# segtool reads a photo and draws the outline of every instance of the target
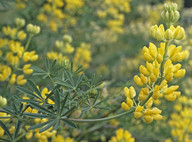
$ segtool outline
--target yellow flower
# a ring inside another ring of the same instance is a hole
[[[18,39],[22,41],[23,40],[25,40],[27,35],[26,34],[24,31],[19,31],[17,34]]]
[[[125,96],[130,98],[134,98],[136,96],[136,92],[133,86],[132,86],[128,89],[126,86],[124,89]]]
[[[20,85],[24,85],[27,81],[28,80],[24,79],[24,75],[19,75],[17,78],[17,84]]]
[[[31,64],[27,64],[23,66],[23,73],[26,74],[32,74],[33,73],[33,69],[29,69],[31,66]]]

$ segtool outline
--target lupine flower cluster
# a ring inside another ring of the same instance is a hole
[[[139,86],[142,87],[139,94],[137,99],[138,103],[135,102],[134,98],[136,94],[134,87],[124,88],[124,92],[126,97],[126,102],[121,103],[122,109],[126,111],[134,107],[135,107],[134,117],[137,119],[144,115],[144,120],[149,123],[155,120],[160,120],[164,117],[161,116],[161,110],[156,107],[153,107],[153,103],[156,99],[164,97],[167,101],[173,101],[181,95],[180,91],[176,90],[180,87],[177,85],[169,85],[168,82],[170,82],[175,78],[182,78],[186,73],[185,69],[180,68],[183,66],[178,62],[181,62],[189,56],[189,52],[186,50],[182,50],[182,46],[176,46],[170,42],[176,40],[181,40],[185,38],[185,32],[183,28],[179,26],[175,27],[171,25],[179,19],[179,14],[177,10],[177,5],[172,3],[164,4],[164,9],[161,15],[163,20],[167,23],[167,27],[166,31],[165,28],[162,24],[159,26],[156,25],[151,27],[150,31],[151,35],[159,41],[161,41],[160,45],[158,46],[153,43],[149,42],[149,47],[143,46],[143,52],[144,58],[146,62],[146,66],[142,65],[139,67],[140,75],[135,75],[134,78],[135,83]]]

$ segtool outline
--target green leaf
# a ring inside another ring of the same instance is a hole
[[[40,96],[35,95],[32,91],[31,91],[23,87],[19,86],[17,86],[16,89],[25,94],[30,96],[31,97],[37,98],[38,99],[42,99],[38,97]]]
[[[57,114],[60,114],[60,98],[59,91],[57,89],[54,93],[55,103],[55,105],[57,109]]]
[[[51,65],[51,69],[53,69],[56,64],[57,60],[54,60]]]
[[[13,139],[12,136],[9,131],[5,124],[0,120],[0,125],[5,132],[9,137],[11,139]]]
[[[64,120],[64,124],[65,122],[67,126],[68,124],[68,126],[73,128],[77,128],[77,125],[74,123],[65,119],[62,119],[63,122]]]
[[[49,122],[46,126],[39,130],[39,133],[43,132],[47,130],[53,126],[56,122],[56,120]]]
[[[62,105],[61,109],[60,114],[62,113],[67,100],[69,94],[68,92],[65,96],[64,100],[62,101]]]
[[[81,74],[78,79],[76,83],[76,89],[78,86],[81,82],[83,78],[84,74]]]
[[[6,107],[3,108],[6,113],[10,114],[15,115],[12,111],[12,110]]]
[[[83,65],[82,65],[78,67],[74,73],[77,74],[83,71]]]
[[[12,101],[11,105],[13,110],[14,110],[15,114],[19,114],[18,113],[17,109],[14,103]]]
[[[57,120],[57,121],[53,129],[56,130],[57,130],[60,125],[60,120]]]
[[[43,99],[39,90],[36,86],[34,82],[32,80],[28,80],[27,83],[30,88],[42,99]]]
[[[94,107],[108,100],[108,97],[106,97],[106,98],[99,102],[93,105]]]
[[[97,100],[100,93],[98,92],[93,102],[93,106],[95,104]]]
[[[64,116],[68,114],[73,111],[76,107],[77,106],[73,106],[73,107],[68,110],[68,111],[61,115]]]
[[[52,114],[53,113],[44,107],[36,103],[32,102],[28,103],[34,108],[44,113]]]
[[[40,68],[36,66],[32,65],[30,68],[37,72],[42,73],[46,73],[46,71],[45,71]]]
[[[40,123],[32,126],[28,128],[28,130],[32,130],[37,129],[44,126],[53,121],[54,120],[50,120],[43,123]]]
[[[50,115],[43,114],[35,113],[24,113],[24,115],[25,115],[32,118],[50,118],[52,116]]]
[[[49,73],[50,69],[50,64],[48,58],[45,58],[45,63],[46,69]]]
[[[0,138],[1,141],[3,142],[7,141],[10,142],[11,140],[10,139]]]
[[[73,86],[74,86],[74,82],[72,76],[72,75],[67,69],[66,72],[65,71],[67,78],[68,80],[69,78],[69,80],[72,85]]]
[[[57,79],[56,82],[56,84],[58,84],[62,86],[67,87],[72,89],[74,87],[72,86],[68,83],[64,81],[61,79]]]
[[[23,123],[19,120],[18,120],[15,126],[15,130],[13,136],[14,140],[15,139],[20,129],[21,123]]]

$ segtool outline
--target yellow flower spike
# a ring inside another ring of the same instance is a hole
[[[145,45],[142,50],[144,55],[145,51],[147,53],[149,53],[149,50]]]
[[[145,115],[144,118],[146,122],[151,123],[153,121],[153,117],[150,115]]]
[[[11,76],[10,80],[9,81],[10,84],[14,84],[16,81],[16,74],[13,73]]]
[[[160,86],[156,85],[155,86],[153,93],[153,98],[155,99],[159,98],[159,92]]]
[[[129,91],[128,87],[124,87],[124,93],[126,97],[129,97]]]
[[[187,50],[185,50],[181,52],[180,55],[180,61],[185,60],[187,57],[188,59],[189,53],[189,51]]]
[[[122,102],[121,107],[124,111],[126,111],[130,109],[130,107],[124,102]]]
[[[133,86],[132,85],[129,89],[129,98],[134,98],[136,96],[136,92]]]
[[[173,32],[169,29],[167,29],[165,33],[165,39],[167,40],[171,40],[173,37]]]
[[[135,111],[137,112],[141,112],[144,108],[145,107],[139,105],[137,106]]]
[[[147,101],[146,106],[147,108],[151,108],[153,104],[153,100],[152,97]]]
[[[0,127],[0,137],[4,136],[4,132],[3,128]]]
[[[156,120],[162,120],[163,118],[163,116],[159,114],[155,114],[157,115],[153,115],[153,119]]]
[[[144,55],[144,59],[149,62],[153,61],[154,59],[149,53],[145,52]]]
[[[160,44],[160,48],[158,48],[158,52],[162,57],[164,55],[165,47],[165,43],[161,42]]]
[[[157,78],[154,74],[155,73],[151,73],[149,77],[150,77],[151,82],[155,82]]]
[[[147,70],[151,73],[153,72],[153,65],[151,63],[147,62],[146,61],[146,66]]]
[[[179,91],[175,91],[174,90],[173,95],[175,95],[177,99],[181,94],[181,92]]]
[[[126,101],[127,105],[131,108],[133,105],[133,101],[128,97],[127,96]]]
[[[147,88],[142,88],[139,94],[139,101],[144,100],[146,99],[149,93],[149,89]]]
[[[174,38],[178,40],[182,40],[185,36],[185,31],[182,27],[178,26],[177,26],[173,35]]]
[[[150,75],[149,74],[149,72],[145,66],[141,65],[140,64],[139,71],[146,76]]]
[[[140,77],[143,84],[146,84],[148,80],[147,81],[147,77],[145,77],[141,72]]]
[[[17,34],[18,39],[22,41],[23,40],[25,40],[27,35],[26,34],[24,31],[19,31]]]
[[[180,87],[177,85],[173,86],[172,86],[168,88],[167,87],[164,91],[164,94],[168,94],[172,93],[178,89]]]
[[[138,118],[142,117],[143,113],[139,112],[134,112],[134,118],[136,119],[140,119]]]
[[[176,99],[176,95],[175,95],[172,93],[168,94],[165,94],[165,99],[169,101],[175,101]]]
[[[144,85],[141,79],[141,78],[136,75],[134,77],[134,82],[139,86],[143,86]]]
[[[174,76],[178,78],[181,78],[185,76],[186,70],[185,69],[182,69],[178,70],[178,71],[174,73]]]
[[[160,24],[159,28],[162,34],[165,32],[164,25],[162,24]]]
[[[173,73],[168,73],[165,77],[166,81],[169,81],[173,80]]]
[[[155,44],[154,46],[154,44],[150,42],[149,45],[149,50],[150,54],[154,59],[157,55],[157,48]]]
[[[163,56],[160,54],[158,54],[156,58],[159,64],[160,63],[163,61]]]
[[[24,85],[27,81],[28,80],[24,79],[24,75],[19,75],[17,78],[17,84],[20,85]]]
[[[170,57],[172,57],[175,53],[177,50],[175,45],[170,45],[168,48],[167,55]]]
[[[167,88],[167,81],[165,79],[161,82],[160,86],[160,90],[161,89]]]
[[[174,73],[178,71],[181,67],[181,64],[177,63],[179,64],[174,65],[172,69],[173,74]]]
[[[31,66],[31,64],[27,64],[23,66],[23,73],[26,74],[32,74],[33,73],[33,69],[29,69]]]
[[[155,116],[155,114],[159,114],[163,111],[161,110],[156,107],[155,107],[153,109],[152,107],[152,112]]]

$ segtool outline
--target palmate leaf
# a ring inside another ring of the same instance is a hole
[[[57,109],[57,114],[60,114],[60,98],[59,91],[57,89],[54,93],[55,103],[55,105]]]
[[[64,121],[65,124],[72,128],[78,128],[76,124],[71,121],[64,119],[60,119],[63,121]]]
[[[53,116],[44,114],[35,113],[24,113],[24,115],[25,115],[32,118],[49,118]]]
[[[47,114],[55,115],[53,113],[44,107],[36,103],[32,102],[28,103],[34,108],[44,113],[49,113]]]
[[[57,121],[55,120],[53,120],[50,122],[44,127],[39,130],[39,133],[43,132],[47,130],[53,126],[54,126]]]
[[[19,86],[17,86],[16,89],[25,94],[31,97],[37,98],[38,99],[42,99],[40,97],[36,95],[31,91],[23,87]]]
[[[28,130],[32,130],[40,128],[44,126],[53,121],[54,120],[50,120],[48,121],[34,125],[28,128]]]
[[[31,80],[29,80],[28,79],[27,84],[30,88],[31,89],[42,99],[43,99],[39,90],[36,86],[34,82]]]
[[[19,120],[18,120],[15,126],[15,132],[14,130],[13,138],[15,139],[18,133],[19,133],[20,127],[22,122]]]
[[[1,127],[9,137],[11,139],[13,139],[12,135],[10,134],[9,130],[4,123],[0,120],[0,125]]]

